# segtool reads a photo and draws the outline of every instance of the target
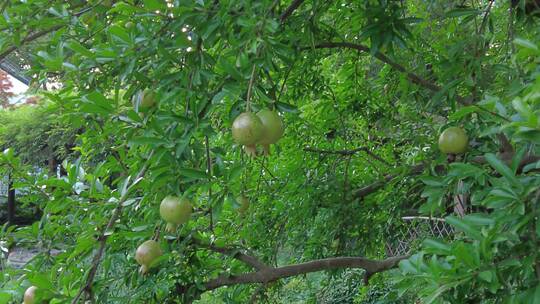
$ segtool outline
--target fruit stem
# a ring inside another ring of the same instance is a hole
[[[257,156],[256,145],[246,145],[245,144],[244,149],[247,155],[251,157],[255,157]]]
[[[145,275],[147,273],[148,269],[149,268],[145,265],[143,265],[139,268],[139,272],[141,275]]]
[[[270,145],[268,144],[263,144],[265,145],[261,145],[263,146],[263,150],[264,156],[269,156],[271,154]]]
[[[166,227],[166,231],[169,233],[175,233],[177,228],[177,225],[173,223],[167,223]]]

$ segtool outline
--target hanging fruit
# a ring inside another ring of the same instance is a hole
[[[190,218],[192,211],[192,205],[190,200],[186,198],[180,198],[173,196],[166,196],[162,201],[160,205],[160,214],[163,220],[167,222],[166,230],[172,233],[176,231],[178,225],[186,223]]]
[[[162,255],[162,252],[159,243],[153,240],[148,240],[143,243],[137,248],[135,256],[136,261],[141,265],[139,273],[143,275],[146,274],[152,265],[152,263]]]
[[[258,143],[263,146],[263,150],[265,155],[270,155],[270,145],[275,143],[283,136],[284,130],[284,126],[281,118],[277,112],[266,109],[261,109],[257,114],[261,121],[264,127],[264,131]]]
[[[239,144],[244,145],[245,152],[250,156],[256,156],[256,145],[263,135],[264,131],[263,125],[259,117],[253,113],[249,112],[244,112],[237,117],[234,121],[232,127],[232,135],[234,140]]]
[[[467,150],[468,142],[468,136],[462,128],[456,127],[449,127],[442,132],[439,138],[438,144],[440,151],[446,154],[459,154],[463,153]]]
[[[29,286],[31,287],[27,288],[24,294],[23,300],[23,304],[33,304],[37,303],[36,300],[36,295],[37,287],[35,286]]]

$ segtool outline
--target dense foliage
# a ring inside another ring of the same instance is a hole
[[[60,84],[57,90],[40,92],[53,104],[0,113],[0,120],[20,125],[9,133],[0,126],[0,145],[11,148],[0,156],[0,173],[10,172],[24,194],[23,203],[33,202],[42,209],[43,217],[29,227],[5,227],[0,234],[2,248],[25,245],[43,251],[22,270],[4,269],[0,278],[0,303],[20,302],[27,287],[37,286],[36,296],[54,303],[246,303],[255,300],[284,303],[536,303],[540,297],[540,272],[538,207],[540,194],[539,158],[540,30],[531,1],[374,1],[273,1],[94,0],[90,1],[12,0],[0,4],[0,60],[16,51],[30,54],[29,71],[36,91],[47,83]],[[286,127],[283,135],[266,156],[249,157],[233,134],[230,127],[243,111],[256,113],[265,108],[278,112]],[[407,228],[403,215],[442,218],[455,230],[449,239],[426,238],[410,239],[411,255],[389,256],[388,244]],[[166,231],[159,204],[168,196],[191,200],[193,210],[187,222]],[[449,127],[461,127],[470,139],[465,154],[443,154],[438,147],[439,134]],[[61,176],[36,172],[33,160],[46,146],[65,159]],[[151,259],[136,258],[137,247],[152,239],[160,244],[163,255],[152,255]],[[37,125],[51,118],[60,138]],[[139,274],[138,260],[147,274]]]

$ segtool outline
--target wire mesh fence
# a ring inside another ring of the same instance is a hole
[[[444,219],[438,218],[418,216],[401,217],[402,222],[399,224],[392,237],[390,237],[386,243],[386,252],[387,256],[394,256],[410,254],[413,251],[418,248],[422,241],[429,238],[451,239],[454,235],[454,230]]]
[[[9,186],[8,179],[5,177],[0,177],[0,197],[6,197],[8,194],[8,190]]]

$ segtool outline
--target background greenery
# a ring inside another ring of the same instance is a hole
[[[538,167],[540,72],[540,31],[529,1],[241,1],[157,1],[8,1],[0,5],[0,60],[16,51],[30,55],[28,75],[33,76],[33,87],[47,103],[0,112],[0,145],[11,148],[0,157],[1,172],[15,174],[17,188],[26,190],[21,208],[34,203],[44,215],[30,227],[4,227],[0,235],[6,247],[20,244],[44,251],[22,270],[5,269],[0,278],[0,303],[19,302],[26,287],[35,284],[52,303],[68,303],[75,299],[101,303],[245,303],[254,300],[272,303],[537,303],[540,299],[538,249]],[[273,267],[338,256],[363,256],[378,260],[386,258],[385,243],[401,235],[403,215],[444,217],[457,230],[452,241],[428,239],[398,269],[372,276],[368,287],[363,284],[364,270],[343,269],[305,274],[265,284],[241,284],[204,292],[204,283],[220,274],[239,275],[252,270],[237,259],[209,250],[207,245],[228,246],[249,253]],[[253,110],[265,107],[278,109],[286,125],[285,135],[267,158],[248,159],[231,139],[230,127],[235,117],[245,109],[251,82]],[[196,212],[176,235],[165,234],[158,212],[159,202],[167,195],[186,195],[194,201]],[[468,154],[449,160],[437,150],[437,135],[448,126],[463,126],[471,139]],[[144,278],[138,275],[133,253],[140,243],[157,235],[166,254],[152,273]],[[143,88],[155,91],[159,101],[156,108],[139,112],[130,98]],[[53,153],[62,164],[62,176],[36,173],[34,166],[47,160]],[[452,215],[455,195],[467,194],[467,216]],[[244,217],[238,216],[236,198],[244,189],[252,204]],[[57,84],[57,90],[40,90],[45,82]],[[51,257],[50,249],[62,251]],[[134,178],[144,170],[143,179]]]

